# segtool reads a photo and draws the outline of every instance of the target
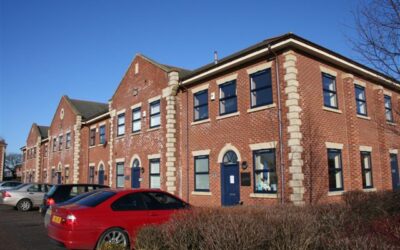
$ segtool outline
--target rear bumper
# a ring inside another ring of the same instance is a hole
[[[47,227],[47,232],[49,237],[55,244],[63,246],[68,249],[94,249],[98,239],[93,238],[90,232],[85,231],[69,230],[65,229],[61,227],[55,226],[50,222]]]
[[[0,205],[4,205],[13,206],[15,207],[17,203],[17,200],[13,198],[6,197],[1,199],[0,200]]]

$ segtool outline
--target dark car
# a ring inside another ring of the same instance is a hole
[[[78,195],[98,189],[109,188],[109,186],[96,184],[59,184],[53,186],[44,196],[42,205],[40,207],[40,211],[43,216],[46,212],[49,206],[60,203],[64,202]]]

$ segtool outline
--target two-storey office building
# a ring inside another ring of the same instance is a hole
[[[284,202],[302,203],[337,200],[344,191],[357,190],[373,191],[399,188],[398,153],[400,146],[400,86],[398,81],[293,34],[285,34],[262,42],[215,62],[192,71],[161,64],[142,55],[136,56],[111,99],[107,108],[105,104],[99,104],[102,108],[77,127],[76,113],[67,127],[75,133],[74,138],[79,144],[74,146],[74,159],[56,156],[48,166],[57,170],[76,163],[74,182],[104,182],[114,187],[160,188],[176,194],[194,204],[216,206],[241,204],[250,205],[260,205]],[[49,131],[54,131],[50,142],[68,131],[58,131],[60,121],[55,118],[61,115],[59,106]]]

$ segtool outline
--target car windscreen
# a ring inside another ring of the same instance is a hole
[[[102,192],[97,192],[93,194],[81,199],[74,204],[77,204],[90,207],[94,207],[100,204],[116,194],[115,192],[109,191],[100,191]]]
[[[26,183],[22,183],[24,184],[21,184],[13,188],[14,189],[16,190],[24,187],[30,184]]]
[[[54,187],[53,185],[49,191],[48,191],[46,195],[48,196],[52,196],[57,188],[57,187],[55,184]]]
[[[96,190],[97,191],[94,191],[83,193],[72,198],[60,204],[61,205],[65,205],[69,204],[74,203],[82,199],[95,193],[100,192]]]

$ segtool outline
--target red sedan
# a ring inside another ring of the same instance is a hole
[[[51,212],[51,218],[48,228],[48,236],[52,239],[70,249],[102,249],[105,244],[119,245],[126,249],[132,248],[133,246],[136,233],[142,226],[150,224],[160,224],[166,222],[172,214],[180,210],[190,208],[189,204],[170,194],[159,190],[145,189],[116,190],[111,189],[109,190],[100,191],[82,199],[75,203],[63,206],[53,206]]]

